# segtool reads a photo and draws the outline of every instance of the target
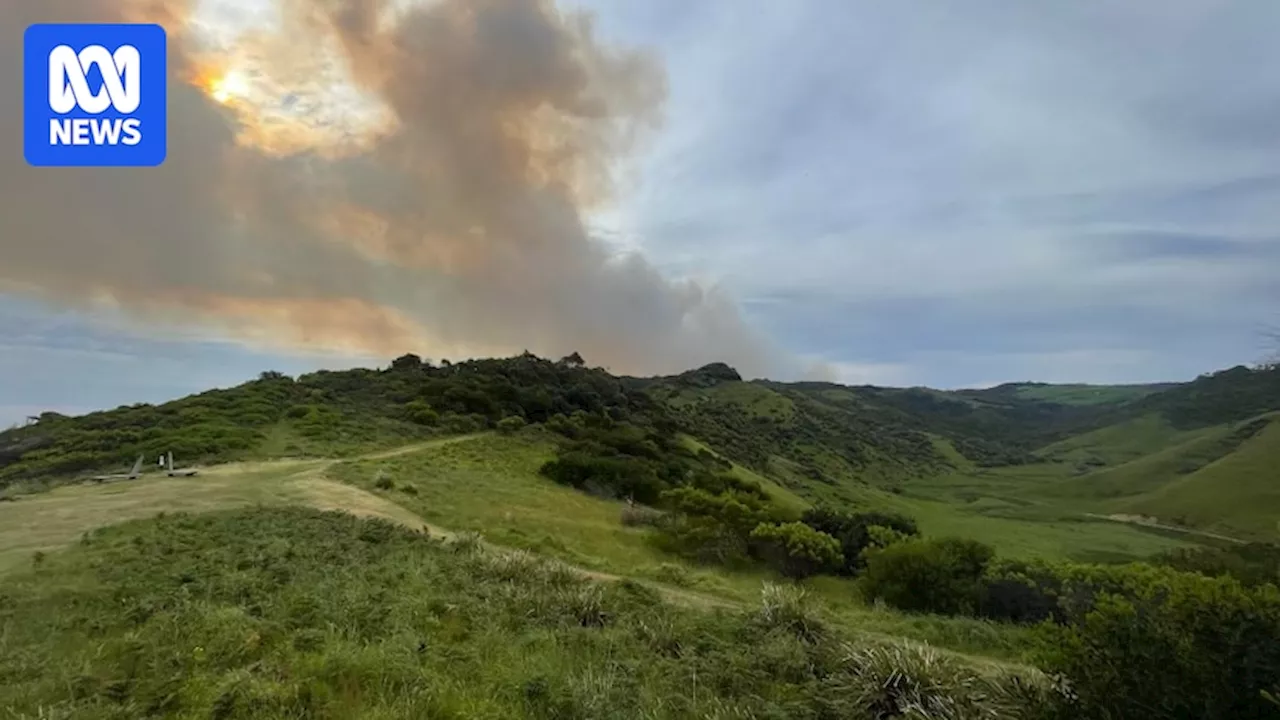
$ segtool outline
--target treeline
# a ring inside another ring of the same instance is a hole
[[[160,405],[135,405],[73,418],[46,412],[35,425],[0,433],[0,487],[20,479],[53,477],[127,467],[139,453],[154,457],[170,450],[184,462],[218,462],[263,454],[273,433],[285,439],[273,452],[289,455],[339,455],[402,443],[440,433],[457,433],[497,427],[506,417],[534,423],[577,412],[635,419],[648,426],[661,425],[667,413],[644,393],[627,387],[603,370],[591,368],[575,353],[553,362],[527,353],[517,357],[434,364],[411,354],[395,359],[388,368],[314,372],[294,378],[272,371],[237,387],[207,392]]]
[[[1176,427],[1188,429],[1245,420],[1263,413],[1280,410],[1280,365],[1255,368],[1240,366],[1201,376],[1193,381],[1138,401],[1129,408],[1130,412],[1160,412]]]
[[[795,409],[784,417],[755,413],[731,400],[723,400],[709,390],[720,384],[742,382],[735,370],[718,363],[672,377],[628,380],[661,398],[680,398],[677,417],[687,432],[705,440],[741,464],[763,472],[771,456],[782,457],[798,465],[809,479],[831,482],[832,476],[865,475],[870,469],[882,477],[909,477],[941,470],[949,461],[935,449],[932,437],[946,438],[963,457],[984,468],[1034,462],[1032,449],[1086,427],[1101,414],[1098,409],[1001,396],[941,392],[916,388],[849,387],[823,382],[784,383],[754,380],[751,384],[775,394]],[[683,391],[693,391],[697,400],[685,403]],[[821,448],[823,457],[815,457],[812,449]]]
[[[1028,399],[1002,393],[996,389],[944,392],[923,388],[888,388],[862,386],[848,389],[850,394],[840,404],[847,408],[877,406],[896,413],[897,421],[905,427],[946,437],[968,459],[984,467],[1023,463],[1030,459],[1030,450],[1066,436],[1084,426],[1099,413],[1094,409]],[[806,383],[795,385],[796,389],[812,393],[821,387]]]
[[[676,417],[684,431],[703,440],[742,465],[764,472],[772,455],[784,458],[798,465],[808,478],[822,482],[834,482],[838,476],[857,475],[874,466],[881,475],[912,476],[939,469],[945,464],[926,433],[905,425],[897,415],[866,407],[840,408],[793,389],[799,386],[757,380],[756,385],[778,394],[796,409],[785,417],[755,414],[733,401],[720,401],[712,394],[702,394],[698,401],[675,408]],[[674,377],[631,381],[662,400],[685,389],[705,390],[723,383],[741,382],[736,371],[718,362]]]

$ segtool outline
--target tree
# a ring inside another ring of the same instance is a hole
[[[871,528],[878,527],[893,531],[905,537],[918,535],[917,526],[911,518],[897,514],[877,512],[851,513],[827,507],[817,507],[805,511],[801,519],[803,523],[838,540],[841,546],[843,563],[839,572],[843,575],[855,575],[863,565],[862,552],[874,543]]]
[[[391,368],[395,370],[415,370],[422,367],[422,359],[416,354],[409,353],[394,359],[391,364]]]
[[[518,431],[526,425],[526,421],[521,417],[517,415],[512,415],[504,418],[495,425],[499,433],[507,435],[513,434]]]
[[[833,571],[842,565],[841,545],[835,538],[816,530],[801,522],[792,522],[783,524],[759,524],[749,536],[756,542],[762,556],[785,576],[795,579],[800,579],[826,571]]]
[[[865,552],[866,567],[860,580],[863,591],[870,598],[883,600],[890,605],[902,610],[946,614],[970,614],[976,611],[982,596],[981,580],[987,565],[994,556],[994,549],[974,540],[958,538],[942,538],[933,540],[913,540]]]
[[[657,540],[668,550],[704,561],[726,564],[744,564],[749,558],[750,535],[759,525],[778,522],[777,509],[760,495],[732,489],[721,492],[711,492],[705,489],[685,486],[664,491],[659,498],[662,505],[671,509],[674,519]]]

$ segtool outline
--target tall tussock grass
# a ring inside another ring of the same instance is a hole
[[[260,508],[193,516],[172,515],[96,531],[82,543],[0,584],[0,708],[14,718],[400,718],[942,718],[1032,717],[1034,692],[1022,698],[1008,679],[923,648],[874,648],[851,641],[823,620],[806,594],[795,586],[765,586],[758,605],[737,610],[674,606],[639,582],[599,582],[530,553],[493,550],[471,535],[445,543],[379,520],[294,508]]]

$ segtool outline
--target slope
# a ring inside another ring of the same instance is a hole
[[[532,428],[516,437],[487,434],[451,437],[351,459],[236,463],[215,467],[196,479],[151,478],[112,485],[68,486],[0,505],[0,575],[21,573],[24,567],[41,566],[51,554],[92,536],[98,529],[130,520],[256,507],[304,506],[390,520],[411,529],[427,528],[436,537],[484,538],[486,547],[531,552],[568,563],[566,567],[589,578],[638,580],[670,600],[702,607],[737,607],[757,601],[763,583],[781,580],[764,569],[738,570],[698,566],[657,550],[647,541],[645,529],[621,523],[626,503],[591,496],[551,482],[537,474],[538,465],[555,449],[545,432]],[[1012,659],[1025,649],[1026,631],[1015,627],[993,627],[985,621],[961,618],[915,618],[862,605],[850,581],[826,578],[810,587],[817,602],[856,635],[881,638],[908,637],[969,654]]]
[[[814,717],[838,708],[840,717],[872,713],[883,684],[900,665],[945,686],[929,690],[932,701],[974,716],[1019,716],[1043,709],[1027,685],[1043,679],[1030,668],[983,662],[895,643],[891,651],[865,656],[885,642],[832,623],[800,593],[787,588],[769,588],[750,606],[708,611],[666,602],[644,585],[632,582],[598,583],[529,555],[493,552],[469,542],[443,543],[386,523],[298,509],[267,508],[139,520],[92,534],[70,551],[50,557],[0,588],[0,695],[14,716],[86,718],[151,716],[241,718],[352,717]]]
[[[1146,516],[1167,524],[1253,539],[1276,540],[1280,535],[1276,520],[1280,515],[1280,498],[1277,493],[1276,419],[1280,412],[1280,367],[1244,368],[1240,367],[1209,374],[1115,408],[1105,419],[1116,422],[1046,446],[1036,453],[1064,478],[1059,482],[1028,486],[1023,496],[1062,503],[1081,511]]]
[[[1148,493],[1113,505],[1116,511],[1170,519],[1176,524],[1240,535],[1256,539],[1274,539],[1280,536],[1280,414],[1271,414],[1261,427],[1227,454]],[[1255,423],[1242,426],[1246,428],[1257,427]]]
[[[852,387],[820,382],[783,383],[768,381],[744,382],[735,370],[722,364],[713,364],[675,376],[649,379],[626,378],[633,387],[642,388],[674,410],[684,429],[735,461],[761,473],[788,477],[788,487],[812,499],[831,494],[826,487],[863,483],[899,490],[916,480],[968,469],[1019,465],[1034,461],[1032,450],[1047,443],[1099,426],[1130,399],[1146,397],[1169,386],[1060,386],[1025,384],[1001,386],[987,390],[946,392],[923,388]]]

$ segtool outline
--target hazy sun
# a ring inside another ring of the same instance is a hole
[[[243,75],[236,71],[230,71],[211,82],[209,89],[210,96],[219,103],[226,104],[237,98],[241,98],[248,94],[248,84]]]

